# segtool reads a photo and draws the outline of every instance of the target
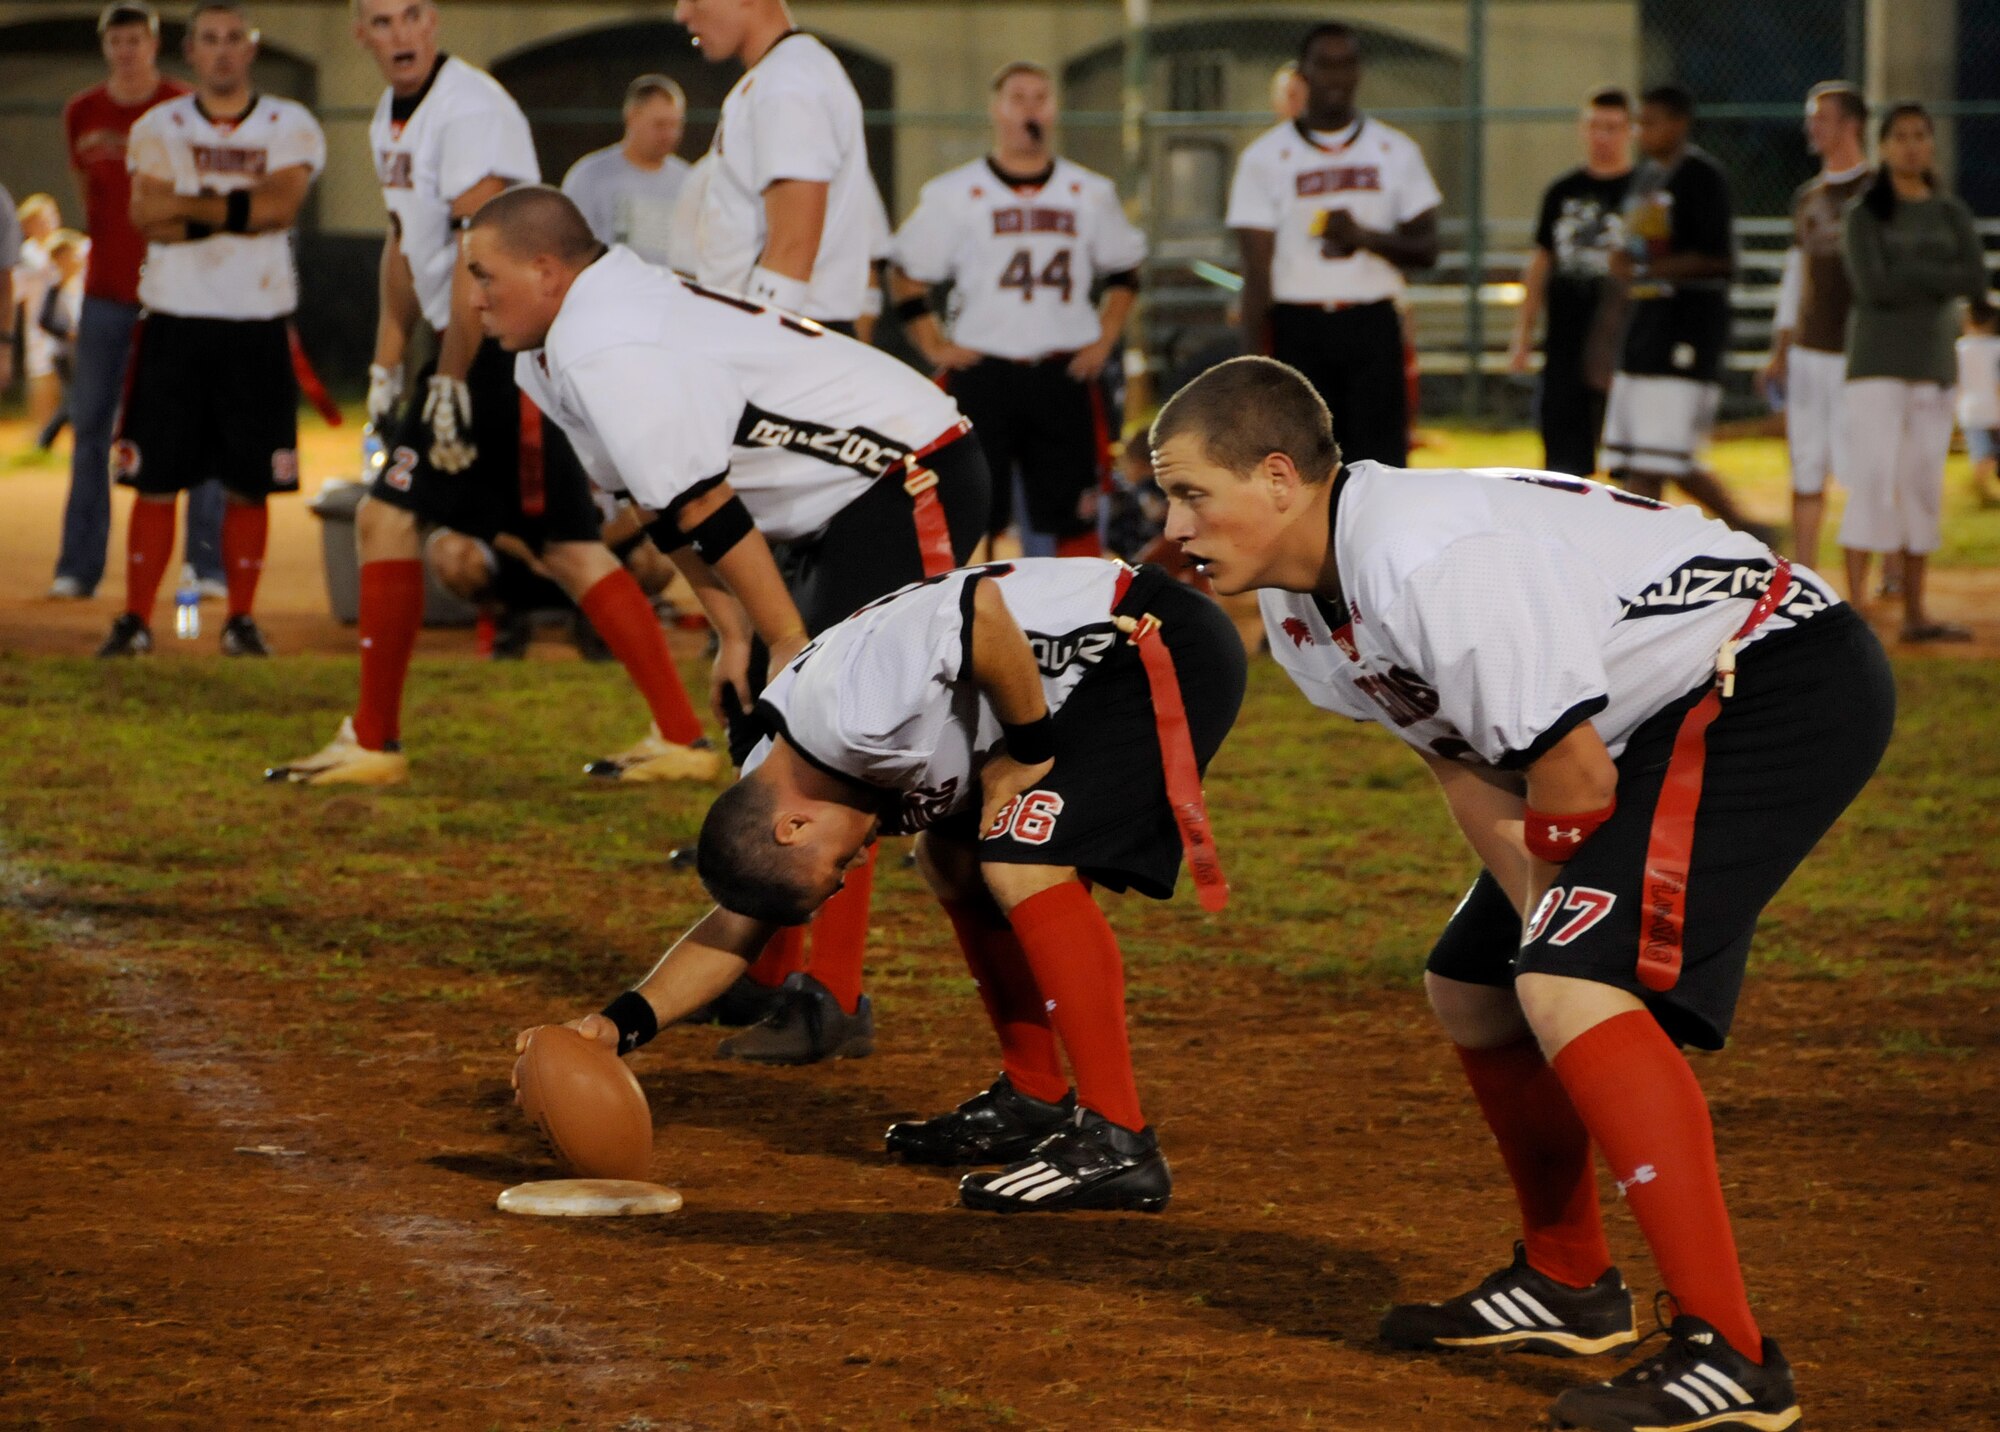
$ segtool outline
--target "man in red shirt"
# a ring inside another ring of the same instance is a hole
[[[75,438],[70,488],[52,598],[90,598],[104,572],[110,526],[110,445],[132,333],[138,314],[137,287],[146,244],[128,216],[131,180],[126,168],[127,135],[133,123],[153,105],[187,92],[187,86],[162,76],[157,67],[159,20],[150,4],[121,0],[102,11],[98,27],[108,80],[74,96],[65,107],[64,124],[71,163],[92,240],[69,399]]]

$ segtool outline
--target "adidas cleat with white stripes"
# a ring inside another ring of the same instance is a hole
[[[1549,1418],[1555,1427],[1605,1432],[1787,1432],[1802,1425],[1791,1370],[1775,1342],[1765,1338],[1761,1366],[1741,1354],[1703,1320],[1682,1314],[1661,1330],[1668,1339],[1665,1349],[1640,1361],[1609,1381],[1568,1390],[1554,1402]]]
[[[1392,1346],[1412,1350],[1466,1350],[1537,1353],[1558,1356],[1588,1356],[1621,1349],[1637,1341],[1631,1297],[1617,1269],[1610,1269],[1589,1288],[1572,1288],[1543,1275],[1528,1265],[1524,1244],[1516,1243],[1513,1263],[1489,1276],[1474,1290],[1442,1303],[1403,1304],[1391,1308],[1380,1324],[1380,1337]]]
[[[1171,1174],[1151,1128],[1133,1132],[1079,1107],[1073,1122],[1044,1139],[1029,1157],[998,1172],[967,1174],[959,1184],[962,1204],[971,1209],[1007,1213],[1042,1211],[1109,1210],[1159,1212],[1171,1197]]]

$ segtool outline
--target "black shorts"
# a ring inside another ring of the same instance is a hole
[[[1589,385],[1578,370],[1546,365],[1536,390],[1536,416],[1545,451],[1545,466],[1548,470],[1588,478],[1597,471],[1597,460],[1604,419],[1607,393]]]
[[[992,358],[947,376],[946,386],[973,426],[984,450],[992,480],[992,505],[986,531],[997,536],[1012,524],[1013,473],[1019,467],[1028,528],[1062,539],[1096,530],[1095,512],[1080,516],[1085,494],[1097,490],[1108,463],[1108,432],[1101,385],[1076,381],[1066,372],[1071,354],[1028,363]]]
[[[585,471],[558,425],[545,419],[514,383],[514,357],[489,340],[482,343],[466,379],[472,403],[471,440],[478,454],[469,469],[455,474],[440,472],[429,463],[430,429],[423,417],[424,400],[435,363],[427,364],[417,378],[383,471],[370,487],[370,496],[429,521],[490,543],[500,533],[512,534],[538,553],[547,543],[598,541],[602,518]]]
[[[1392,301],[1386,300],[1336,310],[1282,303],[1271,310],[1272,356],[1300,370],[1327,404],[1332,415],[1334,436],[1346,461],[1372,460],[1399,467],[1408,463],[1408,417],[1401,320]]]
[[[134,331],[111,469],[118,482],[145,494],[169,495],[218,477],[229,492],[260,505],[269,494],[297,491],[297,382],[292,365],[287,319],[229,320],[147,313]]]
[[[1075,867],[1086,878],[1115,891],[1131,889],[1158,900],[1172,897],[1184,852],[1167,794],[1150,685],[1136,647],[1121,639],[1100,666],[1086,675],[1054,717],[1055,754],[1053,770],[1022,799],[1046,792],[1042,820],[1013,823],[1005,835],[982,838],[976,808],[948,817],[932,829],[939,837],[976,845],[981,862]],[[1141,568],[1117,613],[1158,617],[1185,708],[1197,765],[1205,771],[1236,719],[1246,689],[1247,663],[1241,638],[1227,617],[1211,599],[1151,565]]]
[[[894,475],[880,479],[834,516],[822,532],[796,542],[779,544],[774,554],[809,635],[816,635],[876,599],[926,577],[910,497]],[[961,436],[922,460],[938,477],[937,495],[944,509],[955,564],[962,565],[985,532],[989,481],[984,457],[976,436]],[[730,717],[728,732],[732,760],[738,767],[769,731],[754,713]],[[768,654],[760,640],[753,645],[750,678],[754,697],[766,680]]]
[[[1667,1033],[1679,1043],[1707,1049],[1722,1048],[1731,1026],[1757,921],[1762,910],[1866,783],[1886,747],[1894,720],[1894,681],[1881,645],[1854,610],[1841,604],[1747,649],[1740,658],[1736,690],[1707,732],[1704,778],[1696,814],[1685,901],[1682,973],[1672,989],[1655,993],[1637,978],[1642,876],[1661,783],[1681,720],[1708,688],[1690,693],[1644,722],[1619,758],[1616,813],[1560,871],[1532,940],[1521,942],[1521,922],[1497,882],[1483,872],[1449,922],[1427,961],[1431,973],[1469,983],[1502,987],[1528,972],[1584,978],[1625,990],[1643,1001]]]

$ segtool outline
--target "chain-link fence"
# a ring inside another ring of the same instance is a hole
[[[1506,380],[1504,359],[1539,195],[1552,178],[1578,163],[1577,102],[1595,85],[1683,84],[1700,104],[1694,135],[1730,172],[1741,247],[1732,366],[1742,376],[1765,349],[1791,191],[1814,170],[1801,133],[1803,95],[1818,80],[1849,79],[1877,100],[1919,98],[1938,116],[1942,176],[1984,216],[2000,212],[2000,0],[1357,0],[1340,6],[1233,0],[798,0],[800,19],[835,45],[863,97],[873,166],[894,218],[907,214],[924,179],[987,150],[984,76],[1004,60],[1027,57],[1051,66],[1063,104],[1062,147],[1077,160],[1117,177],[1154,247],[1135,335],[1145,364],[1160,381],[1228,347],[1237,251],[1223,220],[1235,155],[1273,122],[1272,79],[1313,23],[1337,16],[1357,29],[1364,44],[1363,108],[1418,140],[1442,191],[1443,257],[1408,290],[1431,413],[1454,409],[1501,418],[1524,410],[1524,389]],[[451,48],[491,68],[528,109],[548,174],[619,135],[618,99],[633,73],[659,69],[682,81],[692,100],[685,154],[705,149],[734,68],[705,66],[664,5],[636,16],[627,5],[489,3],[445,8]],[[344,42],[346,0],[300,0],[259,13],[268,37],[262,83],[318,105],[334,155],[303,239],[307,334],[332,377],[351,381],[365,365],[380,214],[362,135],[374,90],[372,75],[324,61],[324,45]],[[99,77],[87,8],[0,0],[0,183],[62,191],[60,96]]]

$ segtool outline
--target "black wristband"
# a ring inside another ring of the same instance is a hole
[[[892,310],[898,322],[906,325],[923,317],[930,316],[931,312],[928,301],[924,296],[915,296],[898,301]]]
[[[619,995],[600,1012],[616,1026],[619,1034],[618,1054],[626,1054],[651,1041],[658,1032],[657,1017],[648,1000],[637,991],[627,990]]]
[[[205,239],[214,235],[216,231],[212,226],[188,219],[185,223],[186,234],[190,241]]]
[[[243,234],[249,232],[250,224],[252,195],[248,189],[240,189],[227,194],[225,201],[226,216],[223,228],[230,233]]]
[[[1123,288],[1136,291],[1140,286],[1140,274],[1138,268],[1133,268],[1116,272],[1105,276],[1103,281],[1106,288]]]
[[[1022,765],[1036,765],[1052,760],[1055,753],[1052,714],[1045,712],[1044,716],[1032,722],[1017,724],[1001,723],[1006,751],[1010,758]]]
[[[755,524],[747,509],[738,498],[732,497],[686,532],[686,537],[702,560],[712,566],[755,530]]]

